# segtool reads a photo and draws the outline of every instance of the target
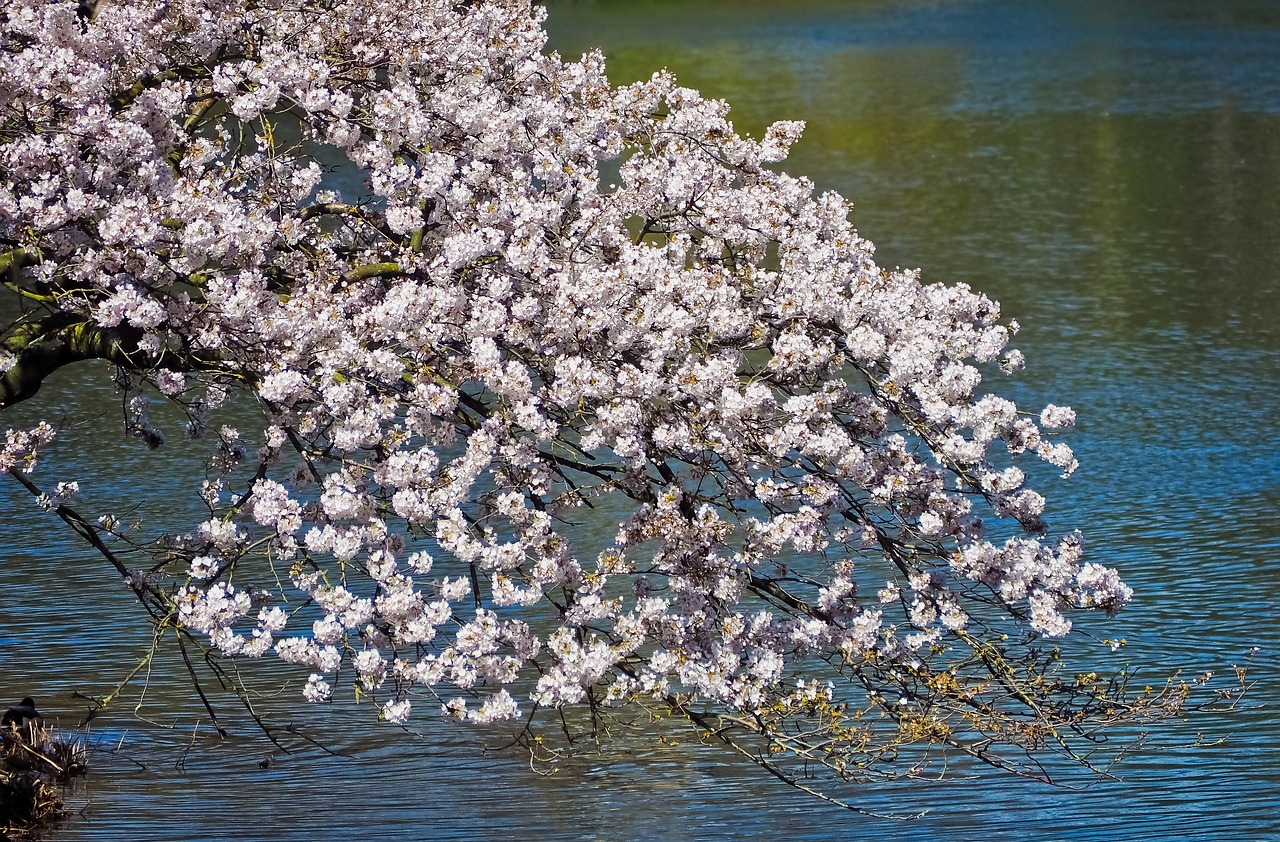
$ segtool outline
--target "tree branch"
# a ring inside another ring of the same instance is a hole
[[[0,376],[0,410],[35,396],[46,378],[67,365],[90,359],[102,359],[132,370],[168,368],[178,371],[208,371],[221,369],[217,358],[164,350],[155,355],[142,351],[138,346],[144,334],[140,329],[125,325],[107,329],[67,313],[54,313],[38,321],[22,325],[0,344],[3,349],[15,355],[17,359],[12,368]]]
[[[0,254],[0,276],[24,267],[39,263],[42,259],[39,251],[19,247]]]

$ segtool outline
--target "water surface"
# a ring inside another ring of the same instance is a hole
[[[538,775],[518,753],[478,751],[487,737],[428,721],[419,739],[373,724],[369,711],[323,711],[317,733],[326,747],[282,755],[233,716],[234,740],[212,739],[206,720],[173,657],[154,665],[142,722],[128,715],[134,699],[93,724],[96,744],[122,749],[94,757],[95,776],[78,796],[89,810],[58,838],[309,840],[320,834],[395,839],[760,839],[1225,840],[1280,839],[1280,682],[1267,666],[1279,650],[1280,463],[1273,440],[1280,427],[1280,10],[1273,3],[1168,1],[894,2],[815,0],[615,0],[549,4],[553,47],[568,55],[603,46],[614,82],[628,83],[667,65],[686,83],[730,101],[738,128],[758,134],[772,119],[807,119],[809,127],[787,168],[854,199],[854,220],[886,265],[922,266],[926,279],[967,283],[997,298],[1024,327],[1016,341],[1031,361],[1025,373],[997,387],[1029,406],[1069,402],[1082,420],[1071,441],[1084,465],[1072,480],[1047,485],[1052,523],[1085,530],[1094,559],[1119,566],[1139,595],[1123,616],[1097,633],[1126,639],[1131,660],[1151,663],[1151,680],[1176,669],[1228,671],[1253,645],[1263,648],[1252,708],[1228,717],[1208,716],[1152,734],[1152,748],[1118,770],[1123,777],[1079,794],[989,775],[937,785],[906,784],[842,793],[870,810],[930,812],[907,825],[846,814],[776,785],[717,751],[632,738]],[[105,694],[150,641],[127,593],[87,550],[64,538],[12,483],[1,484],[0,695],[36,695],[46,712],[73,723],[87,705],[73,693]],[[95,372],[69,371],[14,416],[49,410],[75,419],[41,480],[92,476],[96,503],[108,508],[145,498],[151,530],[187,522],[199,504],[176,493],[190,484],[170,469],[183,450],[143,453],[108,421],[117,403]]]

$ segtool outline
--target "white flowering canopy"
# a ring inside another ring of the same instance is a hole
[[[1119,610],[1131,595],[1112,569],[1081,561],[1082,538],[1047,534],[1043,502],[1016,463],[1028,454],[1071,474],[1075,458],[1044,431],[1072,426],[1073,412],[1051,405],[1035,417],[979,386],[1022,365],[995,303],[965,286],[924,285],[915,272],[882,269],[849,222],[846,200],[776,170],[803,127],[778,122],[757,141],[736,134],[725,104],[679,86],[669,73],[613,89],[595,52],[572,63],[544,52],[543,12],[523,0],[323,0],[177,0],[98,3],[10,0],[0,14],[0,270],[24,311],[3,333],[0,408],[33,397],[49,372],[84,359],[110,360],[128,397],[125,425],[154,447],[164,440],[145,415],[150,392],[184,407],[192,436],[215,440],[203,493],[211,515],[149,560],[132,562],[111,548],[112,519],[93,524],[72,509],[67,484],[43,500],[115,563],[156,619],[225,658],[274,657],[303,667],[305,697],[321,703],[352,681],[394,723],[430,708],[462,721],[517,720],[531,746],[543,711],[581,707],[592,720],[635,704],[677,714],[793,782],[786,758],[824,763],[846,779],[893,773],[879,761],[918,745],[922,757],[957,751],[1019,772],[1045,774],[1029,754],[1070,750],[1070,731],[1173,710],[1177,693],[1133,700],[1108,687],[1056,678],[1041,638],[1067,634],[1072,609]],[[54,435],[50,426],[9,431],[0,462],[22,484]],[[237,395],[260,411],[261,429],[230,429],[222,405]]]

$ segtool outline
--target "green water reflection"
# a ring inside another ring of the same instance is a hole
[[[680,3],[604,2],[551,8],[555,43],[567,56],[603,44],[614,82],[629,82],[665,65],[687,83],[732,103],[739,128],[758,134],[773,118],[805,119],[809,130],[787,166],[853,198],[858,227],[880,245],[883,262],[924,266],[933,279],[976,281],[1018,313],[1041,313],[1041,297],[1070,295],[1088,312],[1070,329],[1098,331],[1124,342],[1132,331],[1175,327],[1237,338],[1241,345],[1276,348],[1280,297],[1280,61],[1259,78],[1250,53],[1233,62],[1221,53],[1276,32],[1276,17],[1262,4],[1148,4],[1145,19],[1129,3],[1035,4],[1034,12],[1000,3]],[[912,40],[913,17],[943,17]]]

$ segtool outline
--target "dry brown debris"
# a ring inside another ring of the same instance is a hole
[[[0,729],[0,839],[15,839],[51,826],[65,816],[62,785],[85,772],[85,749],[83,743],[58,737],[52,730],[33,725],[21,728],[9,727]]]

